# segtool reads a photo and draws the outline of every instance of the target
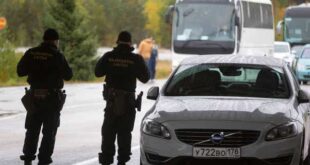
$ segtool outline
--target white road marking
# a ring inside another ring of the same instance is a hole
[[[74,165],[87,165],[92,164],[98,162],[98,157],[95,157],[84,161],[73,164]],[[135,146],[131,148],[132,151],[136,150],[140,148],[139,144],[138,146]]]
[[[16,118],[20,116],[25,116],[26,113],[17,113],[19,114],[15,114],[4,117],[0,117],[0,121],[5,120],[12,119]]]

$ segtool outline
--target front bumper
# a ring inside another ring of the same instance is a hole
[[[257,165],[298,165],[300,160],[302,141],[302,135],[301,131],[297,136],[291,138],[269,142],[264,140],[267,131],[274,126],[270,125],[266,127],[266,124],[252,123],[248,123],[222,122],[219,126],[218,122],[212,122],[198,121],[185,124],[175,122],[165,123],[164,124],[168,129],[173,128],[177,129],[184,128],[197,128],[202,129],[198,126],[207,126],[214,129],[218,129],[222,128],[229,129],[236,129],[253,130],[253,129],[262,131],[261,132],[257,141],[249,145],[243,146],[241,148],[241,157],[237,159],[209,159],[193,158],[193,146],[182,142],[177,138],[174,131],[170,129],[171,136],[172,136],[170,140],[153,137],[142,133],[141,134],[140,144],[141,160],[142,165],[155,165],[160,164],[179,165],[183,165],[193,164],[197,165],[202,164],[219,164],[224,165],[229,164],[244,165],[242,164]],[[198,127],[190,127],[196,124]]]

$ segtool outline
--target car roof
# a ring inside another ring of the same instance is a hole
[[[181,65],[194,64],[240,64],[259,65],[263,65],[277,67],[282,67],[286,65],[283,60],[278,59],[273,57],[261,56],[255,56],[243,55],[237,54],[239,55],[202,55],[194,57],[190,57],[185,59],[181,62]]]

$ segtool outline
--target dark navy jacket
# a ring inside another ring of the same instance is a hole
[[[95,76],[100,77],[106,76],[105,80],[108,87],[119,89],[131,92],[135,92],[136,86],[136,79],[140,80],[141,82],[146,83],[150,78],[148,69],[143,59],[140,55],[132,53],[133,48],[128,45],[124,44],[120,44],[111,51],[103,55],[98,62],[95,69]]]
[[[17,67],[17,72],[20,77],[24,76],[28,76],[27,80],[31,87],[35,89],[59,89],[63,88],[64,84],[64,80],[70,80],[73,75],[72,70],[69,66],[63,54],[58,50],[56,46],[50,43],[44,42],[37,47],[32,48],[27,51],[21,59]]]

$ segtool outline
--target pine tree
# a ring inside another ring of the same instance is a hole
[[[83,6],[77,6],[76,0],[56,0],[49,2],[49,12],[46,14],[44,23],[46,27],[53,28],[57,29],[60,35],[60,49],[64,54],[73,70],[74,74],[73,80],[89,80],[93,78],[94,57],[96,53],[97,45],[97,40],[93,30],[87,29],[87,22],[86,16],[78,10]]]
[[[143,14],[143,9],[144,1],[146,0],[100,0],[103,4],[105,11],[104,10],[107,19],[110,22],[106,25],[109,33],[107,33],[105,38],[113,44],[114,44],[118,34],[120,31],[125,30],[131,32],[133,38],[133,42],[135,43],[139,43],[141,39],[145,37],[146,32],[144,28],[145,21],[145,17]]]

